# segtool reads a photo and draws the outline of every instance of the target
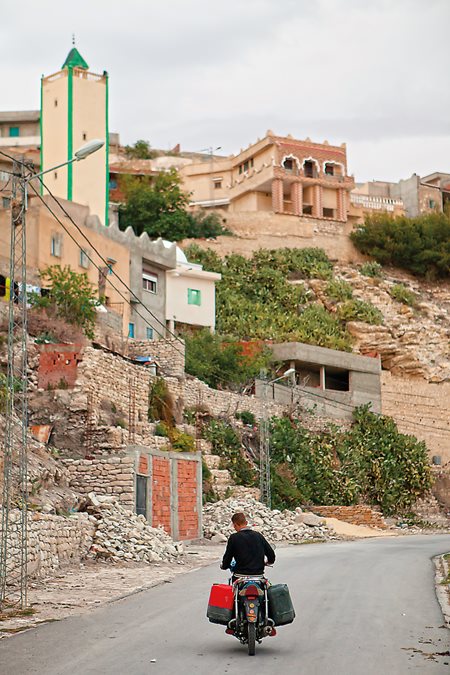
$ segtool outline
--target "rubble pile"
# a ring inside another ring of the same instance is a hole
[[[180,562],[183,554],[183,548],[181,543],[173,541],[162,527],[154,528],[149,525],[144,516],[134,514],[109,497],[101,497],[90,493],[89,498],[89,504],[84,508],[98,519],[98,525],[92,541],[91,552],[98,558],[108,559],[117,562],[142,562],[146,563],[165,562]]]
[[[225,540],[234,530],[231,524],[231,516],[236,512],[244,512],[247,516],[249,524],[259,531],[271,542],[289,541],[296,542],[311,540],[328,540],[340,538],[326,526],[324,519],[309,513],[303,513],[302,509],[298,508],[294,511],[287,511],[271,510],[254,499],[240,499],[230,498],[228,499],[206,504],[203,509],[203,525],[205,538],[218,542]]]

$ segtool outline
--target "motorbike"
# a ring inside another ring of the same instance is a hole
[[[260,643],[264,637],[275,636],[276,632],[274,620],[269,617],[269,605],[268,590],[270,583],[263,574],[255,576],[240,576],[232,582],[234,594],[234,616],[228,623],[226,633],[234,636],[243,644],[248,646],[248,655],[253,656],[256,652],[256,643]]]
[[[293,622],[295,614],[287,585],[283,584],[272,585],[264,575],[245,575],[235,574],[231,565],[232,576],[227,584],[212,584],[208,605],[207,616],[210,622],[226,626],[226,633],[237,638],[243,645],[247,645],[249,656],[254,656],[256,652],[256,644],[261,642],[263,638],[276,636],[277,632],[275,626],[285,625]]]

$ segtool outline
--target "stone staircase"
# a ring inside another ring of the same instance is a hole
[[[223,498],[225,495],[242,498],[251,497],[259,499],[259,489],[240,486],[235,484],[228,470],[220,468],[221,461],[221,457],[212,453],[212,447],[210,442],[204,439],[197,439],[197,448],[201,450],[204,461],[211,473],[212,477],[213,488],[219,497]]]

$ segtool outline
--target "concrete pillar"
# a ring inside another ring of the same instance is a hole
[[[167,329],[168,327],[169,332],[173,334],[174,333],[175,323],[174,319],[170,319],[169,321],[168,319],[168,324]]]
[[[202,468],[201,451],[197,462],[197,470],[196,474],[197,482],[197,505],[198,527],[198,538],[203,538],[202,510],[203,506],[202,491]]]
[[[325,368],[326,367],[322,366],[320,368],[320,389],[325,390],[326,386],[325,375]]]
[[[283,180],[279,178],[272,179],[272,208],[275,213],[283,213]]]
[[[341,221],[346,221],[346,192],[343,188],[339,188],[337,196],[337,219]]]
[[[293,214],[298,216],[302,215],[303,209],[303,185],[299,182],[294,182],[291,186],[291,198],[292,204]]]
[[[313,209],[312,207],[313,216],[318,218],[322,218],[323,211],[322,210],[322,194],[323,190],[321,185],[318,184],[314,186],[313,195]]]
[[[170,486],[171,492],[170,499],[171,521],[171,536],[176,542],[179,538],[178,504],[178,461],[172,457],[170,460],[170,473],[171,481]]]

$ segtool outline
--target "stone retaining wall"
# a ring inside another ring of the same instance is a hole
[[[357,525],[361,525],[386,529],[387,525],[384,521],[381,513],[366,505],[356,505],[352,506],[315,506],[311,508],[313,512],[324,517],[336,518],[349,523]]]
[[[94,492],[99,495],[114,495],[119,502],[127,508],[134,509],[134,492],[135,480],[134,457],[124,456],[126,457],[109,457],[90,459],[63,459],[62,462],[69,474],[70,478],[69,486],[84,495]]]
[[[185,374],[185,345],[183,340],[167,339],[144,341],[129,339],[127,345],[127,350],[126,355],[131,358],[142,356],[150,356],[157,362],[161,375],[183,378]]]
[[[91,546],[96,528],[95,522],[85,513],[75,514],[68,517],[58,516],[49,514],[33,513],[28,516],[28,574],[33,577],[47,577],[65,565],[72,563],[79,563],[87,554]],[[13,560],[19,556],[19,531],[18,524],[20,517],[19,512],[11,511],[10,516],[10,553]]]
[[[425,441],[431,457],[435,455],[440,456],[442,465],[450,461],[450,408],[448,404],[450,397],[450,382],[432,383],[418,377],[410,378],[393,375],[389,372],[382,371],[382,413],[393,417],[402,433],[411,434],[421,440]]]

